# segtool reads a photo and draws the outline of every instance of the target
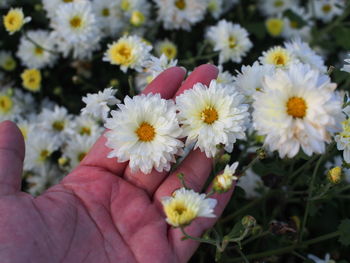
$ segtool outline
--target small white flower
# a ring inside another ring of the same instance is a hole
[[[114,105],[120,103],[120,99],[119,101],[115,96],[117,89],[107,88],[102,91],[103,92],[99,91],[98,93],[92,94],[87,94],[87,96],[82,98],[82,100],[86,105],[81,111],[83,115],[87,114],[90,115],[99,120],[106,120],[108,116],[108,114],[110,110],[109,106]]]
[[[210,26],[207,32],[206,36],[210,42],[214,45],[214,51],[219,51],[219,64],[221,64],[231,60],[232,62],[241,63],[242,59],[246,54],[253,46],[251,42],[248,37],[248,32],[238,24],[234,24],[225,20],[220,20],[216,26]]]
[[[208,0],[155,0],[158,10],[158,20],[163,22],[164,29],[183,29],[189,31],[191,28],[191,26],[203,20],[208,4]]]
[[[103,61],[109,62],[113,65],[119,65],[123,72],[127,72],[128,68],[134,69],[139,72],[143,71],[142,70],[142,65],[149,59],[150,55],[150,51],[152,50],[152,46],[148,44],[141,38],[135,35],[125,36],[121,37],[118,41],[108,45],[108,50],[104,53]]]
[[[0,121],[11,120],[13,121],[17,119],[23,111],[23,105],[14,92],[13,89],[7,88],[3,88],[5,89],[0,90]]]
[[[224,145],[226,151],[231,152],[236,139],[241,139],[245,138],[245,133],[248,116],[248,105],[243,104],[244,96],[240,94],[231,87],[220,84],[213,80],[208,87],[200,83],[195,84],[192,89],[186,91],[175,99],[179,113],[178,117],[184,131],[184,136],[187,136],[186,146],[195,142],[195,148],[199,148],[206,153],[207,157],[214,157],[218,150],[217,145]]]
[[[342,71],[346,71],[346,72],[350,73],[350,52],[348,55],[349,58],[344,60],[346,63],[348,63],[348,64],[344,64],[344,65],[341,69]]]
[[[342,122],[342,130],[339,134],[335,136],[335,140],[337,143],[337,149],[343,151],[343,157],[345,161],[345,162],[350,163],[350,119],[348,119]]]
[[[287,68],[291,65],[295,63],[299,63],[299,61],[294,55],[292,52],[280,46],[275,46],[266,51],[265,50],[260,58],[259,56],[259,60],[261,64],[265,65],[267,64],[272,65],[277,68]]]
[[[57,56],[51,52],[55,52],[53,39],[48,31],[40,30],[34,31],[28,31],[27,33],[28,37],[36,43],[40,43],[40,46],[36,45],[32,42],[25,36],[22,36],[20,42],[16,56],[21,60],[22,65],[28,68],[33,68],[40,69],[46,66],[52,66],[56,60]]]
[[[62,178],[62,171],[60,171],[56,165],[52,165],[48,163],[43,166],[43,168],[39,170],[41,171],[34,174],[30,173],[26,178],[26,180],[28,184],[28,192],[33,195],[35,196],[39,195],[47,189],[53,185],[58,183]]]
[[[289,42],[285,42],[284,44],[287,50],[291,52],[299,61],[305,64],[309,64],[313,69],[317,69],[318,70],[322,73],[326,73],[327,69],[325,65],[324,59],[313,50],[310,47],[307,43],[300,40],[300,38],[297,38]]]
[[[308,254],[308,258],[312,260],[316,263],[336,263],[336,261],[330,258],[330,254],[328,253],[326,254],[324,259],[321,259],[314,255],[310,254]]]
[[[159,94],[149,94],[147,95],[142,95],[131,98],[127,96],[124,101],[124,104],[118,104],[119,110],[111,112],[112,118],[107,119],[105,127],[111,130],[104,133],[107,139],[106,146],[113,150],[106,156],[109,158],[117,157],[117,162],[122,162],[129,161],[129,165],[132,171],[140,170],[144,173],[149,174],[153,168],[160,172],[164,170],[169,171],[171,167],[171,162],[175,162],[175,156],[182,153],[183,144],[179,139],[182,132],[177,119],[176,108],[173,101],[161,99]]]
[[[260,195],[262,194],[257,191],[258,188],[263,188],[264,186],[263,182],[260,176],[259,176],[255,173],[254,173],[252,169],[248,169],[243,176],[240,177],[238,181],[237,186],[242,187],[245,192],[245,196],[247,199],[251,199],[256,198],[262,196]]]
[[[218,19],[222,13],[223,11],[223,0],[209,0],[208,6],[208,10],[212,16],[216,19]]]
[[[3,70],[8,71],[12,71],[16,68],[17,64],[16,61],[12,55],[11,52],[7,51],[0,50],[0,66]]]
[[[68,0],[42,0],[43,7],[47,13],[48,16],[51,20],[54,16],[55,17],[57,9],[62,5],[66,5],[71,3],[72,2],[82,2],[87,0],[72,0],[66,1]]]
[[[294,6],[298,5],[298,1],[288,0],[259,0],[259,7],[262,13],[267,16],[271,16],[276,15],[282,13],[287,10]]]
[[[300,148],[309,156],[315,153],[322,154],[325,150],[325,143],[330,141],[331,134],[340,130],[340,123],[343,118],[341,97],[334,92],[336,84],[330,82],[329,76],[320,74],[319,71],[311,69],[309,65],[299,64],[292,64],[288,70],[278,69],[274,75],[270,76],[266,76],[263,82],[263,91],[255,94],[254,100],[253,124],[259,135],[265,136],[265,146],[272,151],[277,150],[281,158],[287,157],[292,158],[299,152]]]
[[[219,72],[217,79],[216,78],[217,83],[219,83],[225,85],[233,85],[234,81],[234,76],[228,71],[224,71],[223,66],[221,65],[218,66]]]
[[[70,122],[70,127],[69,131],[71,136],[75,135],[73,134],[78,134],[84,136],[91,136],[93,137],[101,135],[103,131],[103,128],[99,126],[99,125],[95,119],[86,114],[78,116]],[[115,103],[116,103],[120,101],[116,101]]]
[[[315,10],[315,17],[321,20],[326,23],[331,21],[334,17],[339,16],[344,12],[345,6],[345,1],[341,0],[320,0],[316,1],[311,1],[309,5],[310,5],[310,10]]]
[[[162,203],[166,218],[167,223],[174,227],[183,227],[188,225],[194,220],[199,217],[215,218],[214,209],[217,203],[215,199],[210,198],[206,198],[206,195],[197,193],[192,190],[182,188],[175,191],[171,197],[162,197]]]
[[[238,162],[236,162],[231,165],[226,165],[226,166],[223,173],[219,175],[216,176],[213,183],[213,187],[214,191],[221,193],[226,192],[232,187],[233,183],[233,181],[238,180],[237,176],[234,176],[236,169],[238,166]]]

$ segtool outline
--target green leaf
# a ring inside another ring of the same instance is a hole
[[[342,220],[342,221],[338,227],[338,231],[340,232],[340,236],[338,240],[341,244],[345,246],[349,246],[350,244],[350,219],[344,219],[346,220]]]
[[[344,27],[336,27],[334,31],[335,39],[337,44],[345,49],[349,50],[350,48],[350,28]]]

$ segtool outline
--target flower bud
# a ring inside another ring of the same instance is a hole
[[[247,228],[251,228],[255,226],[256,224],[256,219],[253,217],[249,215],[247,215],[243,217],[241,222],[244,227]]]
[[[331,169],[327,172],[327,177],[330,182],[334,184],[336,184],[340,182],[342,178],[342,168],[338,166],[336,167],[335,167]]]

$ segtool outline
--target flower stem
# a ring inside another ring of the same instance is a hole
[[[217,243],[215,241],[207,239],[195,237],[191,236],[185,232],[184,228],[182,227],[180,227],[181,231],[184,236],[183,240],[190,239],[198,242],[210,244],[216,246],[217,246]]]

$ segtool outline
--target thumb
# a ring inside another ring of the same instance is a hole
[[[9,121],[5,121],[0,124],[0,195],[7,195],[14,194],[20,191],[24,156],[25,150],[25,146],[22,134],[18,128],[13,122]]]

